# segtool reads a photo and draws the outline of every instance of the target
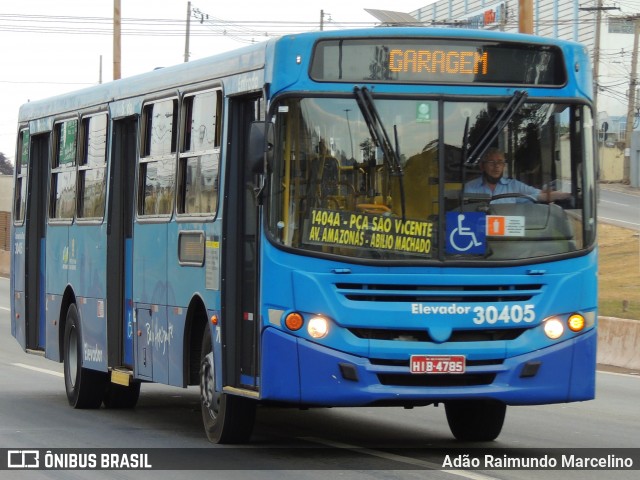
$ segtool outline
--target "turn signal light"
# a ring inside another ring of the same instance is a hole
[[[578,332],[584,329],[586,323],[585,319],[582,315],[578,314],[574,314],[569,317],[567,324],[570,330],[574,332]]]
[[[294,312],[288,314],[285,319],[285,324],[291,331],[296,331],[302,328],[304,322],[303,317],[298,313]]]

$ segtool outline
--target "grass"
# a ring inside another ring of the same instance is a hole
[[[599,309],[598,315],[622,318],[640,320],[640,232],[611,225],[599,223],[599,297],[598,301]]]

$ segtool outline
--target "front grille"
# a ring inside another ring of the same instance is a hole
[[[422,342],[433,342],[433,341],[427,330],[385,329],[361,328],[349,328],[350,332],[360,339],[375,340],[399,341]],[[526,328],[512,328],[508,329],[480,329],[454,330],[447,342],[467,342],[490,341],[507,341],[516,339],[528,329]]]
[[[452,387],[490,385],[495,379],[496,374],[490,373],[468,374],[443,374],[431,375],[409,374],[395,374],[386,373],[377,375],[379,381],[382,385],[393,386],[418,387]]]
[[[478,285],[404,285],[359,283],[337,283],[335,286],[339,294],[352,301],[401,302],[444,302],[448,303],[459,302],[487,303],[504,302],[518,302],[529,301],[532,297],[541,293],[542,284]]]

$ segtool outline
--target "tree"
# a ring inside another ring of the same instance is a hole
[[[13,165],[12,165],[2,152],[0,152],[0,174],[11,175],[13,175],[14,169]]]

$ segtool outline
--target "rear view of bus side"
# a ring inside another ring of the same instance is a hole
[[[522,35],[443,29],[391,28],[299,34],[276,39],[229,53],[24,105],[20,112],[16,161],[12,271],[12,333],[25,350],[64,363],[66,395],[74,408],[127,408],[136,405],[142,383],[154,382],[181,387],[199,384],[204,428],[210,441],[225,443],[249,440],[257,405],[275,403],[297,407],[358,406],[419,406],[443,403],[452,434],[460,440],[491,441],[501,432],[507,406],[579,401],[594,398],[597,311],[594,141],[589,56],[581,45]],[[482,173],[488,152],[501,152],[504,188],[515,179],[528,187],[498,195],[472,186],[489,180]]]

